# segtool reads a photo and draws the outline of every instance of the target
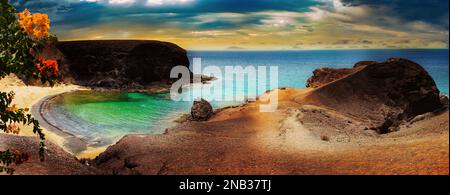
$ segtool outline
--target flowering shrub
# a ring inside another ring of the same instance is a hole
[[[55,60],[49,59],[45,59],[39,54],[48,39],[53,38],[49,35],[50,21],[46,14],[32,14],[27,10],[17,14],[15,9],[8,2],[8,0],[0,0],[0,79],[12,73],[29,77],[40,78],[43,83],[48,82],[52,85],[58,80],[58,64]],[[7,133],[19,134],[20,130],[18,124],[29,125],[33,125],[33,131],[40,139],[40,148],[39,152],[41,160],[43,160],[45,148],[45,136],[40,127],[39,122],[32,117],[31,114],[26,114],[28,109],[19,108],[15,105],[11,104],[14,97],[14,92],[5,93],[0,91],[0,131]],[[12,174],[14,170],[8,166],[12,164],[20,164],[29,159],[29,155],[16,150],[8,150],[4,151],[0,151],[0,172],[5,172]]]
[[[16,164],[21,164],[29,159],[30,155],[31,154],[25,153],[23,153],[17,150],[9,150],[5,151],[0,151],[0,159],[2,159],[2,161],[1,162],[6,165],[6,167],[5,167],[1,166],[0,167],[0,172],[5,172],[8,174],[12,174],[14,173],[14,169],[10,168],[7,167],[7,166],[8,166],[13,163]]]
[[[58,64],[56,60],[47,59],[39,58],[38,62],[36,65],[37,69],[40,71],[37,73],[41,75],[39,76],[45,80],[48,78],[48,79],[59,76],[58,75],[59,70],[58,68]]]
[[[26,9],[22,12],[17,14],[19,26],[24,29],[27,33],[28,35],[33,36],[39,39],[43,38],[48,36],[48,32],[50,28],[50,21],[48,17],[48,15],[44,14],[37,13],[35,14],[31,14],[28,9]]]
[[[19,13],[9,4],[7,0],[1,0],[0,19],[0,52],[0,79],[12,73],[32,77],[36,79],[40,78],[43,83],[48,82],[52,85],[59,79],[55,74],[48,75],[45,71],[43,74],[36,64],[40,64],[44,61],[53,59],[43,59],[40,52],[45,46],[47,41],[54,39],[54,36],[49,33],[50,25],[50,21],[47,15],[38,13],[32,14],[27,10]],[[49,72],[58,72],[58,64],[52,62],[52,66],[47,66],[48,68],[52,67],[55,68]]]
[[[18,134],[20,131],[18,124],[21,123],[27,125],[33,125],[33,132],[39,136],[40,140],[40,156],[42,161],[45,147],[45,142],[44,144],[45,137],[40,126],[38,121],[32,118],[30,114],[24,114],[29,110],[27,109],[17,108],[16,104],[11,105],[12,101],[14,98],[14,93],[12,92],[7,93],[3,92],[0,92],[0,130],[2,130],[6,133]],[[8,167],[12,163],[16,164],[20,164],[29,159],[29,154],[20,153],[20,151],[14,150],[8,150],[4,151],[0,151],[0,163],[7,166],[0,166],[0,172],[6,172],[12,174],[14,170]]]

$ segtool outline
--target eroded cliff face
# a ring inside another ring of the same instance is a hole
[[[76,84],[105,88],[124,89],[128,89],[141,88],[154,82],[171,83],[170,72],[172,68],[179,65],[189,67],[189,62],[186,51],[180,47],[172,43],[156,41],[140,41],[118,40],[110,41],[106,40],[104,41],[79,41],[57,42],[56,47],[64,57],[60,60],[62,66],[67,67],[67,71],[63,73],[66,77],[72,77]]]
[[[391,58],[384,62],[361,62],[356,64],[354,68],[350,69],[326,69],[322,68],[314,71],[314,76],[308,80],[308,86],[316,89],[309,94],[306,99],[320,104],[342,113],[357,117],[368,123],[371,128],[381,133],[386,133],[395,131],[401,121],[410,119],[418,115],[434,111],[444,106],[440,101],[440,93],[434,81],[424,68],[418,64],[406,59],[396,58]]]

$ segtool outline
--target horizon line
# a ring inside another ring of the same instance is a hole
[[[271,49],[267,48],[269,49],[233,49],[235,50],[229,49],[187,49],[185,50],[192,51],[236,51],[234,52],[243,51],[313,51],[318,50],[316,51],[331,50],[447,50],[450,48],[315,48],[295,49],[279,49],[273,48],[275,49]]]
[[[294,48],[260,48],[262,49],[254,48],[244,48],[246,47],[238,48],[234,48],[230,49],[231,46],[226,47],[222,48],[194,48],[184,47],[177,43],[169,41],[164,40],[150,39],[138,39],[140,38],[132,39],[122,39],[77,39],[57,40],[60,42],[83,41],[155,41],[171,43],[175,44],[184,49],[190,51],[300,51],[323,50],[416,50],[414,49],[421,50],[447,50],[450,48],[446,47],[406,47],[402,48],[388,47],[382,47],[362,48],[358,47],[350,48],[337,48],[339,47],[333,48]]]

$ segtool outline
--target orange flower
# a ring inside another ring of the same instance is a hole
[[[48,59],[44,60],[43,58],[39,58],[38,62],[36,65],[37,69],[43,74],[50,76],[54,76],[58,75],[59,69],[58,70],[58,65],[57,61],[52,59]]]
[[[34,25],[33,34],[35,37],[40,38],[48,36],[48,32],[50,28],[50,21],[47,14],[43,14],[37,13],[38,14],[33,14],[33,21]]]
[[[20,130],[20,127],[18,126],[14,123],[10,124],[7,126],[6,134],[7,133],[19,134]]]
[[[28,9],[25,9],[24,11],[17,14],[18,18],[18,22],[21,27],[26,31],[28,35],[33,36],[37,38],[42,38],[48,36],[48,33],[50,29],[50,21],[47,14],[35,13],[37,14],[31,14]]]
[[[17,14],[18,18],[18,22],[21,27],[30,35],[34,34],[33,33],[33,19],[31,14],[28,9],[26,9],[22,12]]]
[[[17,105],[15,104],[11,105],[13,106],[7,107],[5,111],[10,112],[14,112],[18,110]]]

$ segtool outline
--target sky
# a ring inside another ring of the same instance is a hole
[[[19,11],[28,8],[31,12],[48,13],[51,20],[52,32],[61,40],[135,39],[170,41],[187,49],[200,50],[291,50],[314,49],[402,48],[448,48],[449,38],[449,0],[443,0],[254,0],[9,0]]]

